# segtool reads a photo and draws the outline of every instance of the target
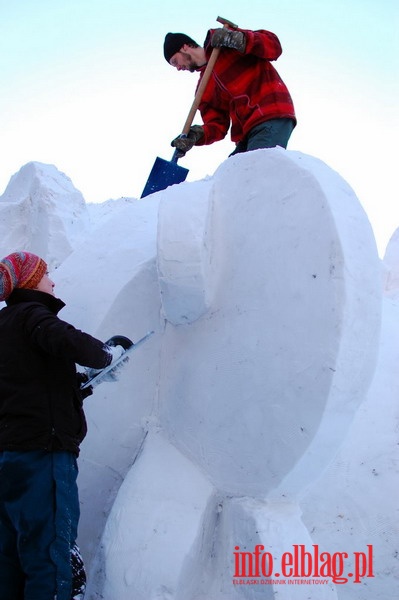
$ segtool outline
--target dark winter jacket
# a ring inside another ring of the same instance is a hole
[[[58,318],[57,314],[66,304],[49,294],[35,290],[15,289],[6,302],[7,306],[0,311],[0,450],[16,450],[20,451],[46,449],[50,451],[63,450],[79,453],[79,446],[86,434],[87,430],[77,378],[75,363],[94,368],[103,368],[111,362],[111,356],[103,343]]]
[[[274,33],[264,30],[254,31],[239,29],[245,33],[246,43],[244,54],[230,48],[222,48],[213,69],[211,77],[204,92],[199,107],[204,125],[204,134],[195,145],[211,144],[224,138],[231,124],[231,140],[237,143],[243,140],[252,128],[268,120],[282,118],[292,119],[296,123],[295,111],[289,91],[271,62],[277,60],[282,51],[279,40]],[[214,30],[210,30],[204,44],[206,55],[209,61],[212,49],[210,42]],[[201,73],[198,86],[205,70],[205,66],[199,69]]]

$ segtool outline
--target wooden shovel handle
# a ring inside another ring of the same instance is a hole
[[[194,100],[181,133],[188,136],[188,134],[196,112],[201,101],[203,93],[207,85],[210,78],[216,61],[220,52],[221,48],[213,48],[211,55],[198,88],[196,92]],[[218,17],[217,21],[223,24],[224,27],[229,27],[234,28],[238,26],[222,17]]]
[[[214,48],[212,51],[211,56],[208,62],[202,78],[197,90],[194,100],[182,130],[182,134],[188,135],[189,131],[202,98],[202,96],[210,78],[213,70],[214,65],[217,59],[220,52],[220,48]]]

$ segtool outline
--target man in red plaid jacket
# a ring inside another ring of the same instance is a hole
[[[201,100],[199,108],[203,121],[203,125],[193,125],[187,137],[178,137],[172,141],[172,146],[176,147],[181,157],[195,145],[206,145],[224,139],[231,125],[231,140],[237,144],[233,154],[261,148],[280,146],[285,148],[296,123],[294,107],[288,89],[271,63],[281,55],[282,49],[279,40],[274,33],[264,30],[253,31],[240,29],[220,28],[209,30],[202,48],[193,39],[183,33],[167,33],[164,43],[164,56],[168,63],[179,70],[199,71],[201,80],[213,48],[217,47],[221,48],[210,78]]]

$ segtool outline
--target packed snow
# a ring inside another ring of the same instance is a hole
[[[393,235],[382,261],[378,256],[371,225],[353,190],[336,172],[314,157],[277,148],[230,157],[206,180],[174,186],[140,200],[125,198],[87,205],[68,177],[51,165],[31,162],[14,175],[0,200],[0,254],[26,249],[42,256],[49,264],[57,295],[67,303],[59,317],[104,340],[119,333],[136,341],[152,329],[156,333],[134,353],[116,383],[102,383],[84,403],[90,431],[82,445],[79,482],[81,503],[80,544],[89,575],[88,600],[235,600],[240,598],[294,600],[392,600],[398,587],[397,416],[399,342],[399,229]],[[301,544],[308,552],[347,553],[344,582],[330,576],[285,578],[274,568],[269,580],[236,578],[240,552],[271,554],[274,566]],[[357,583],[358,558],[367,556],[370,562]]]

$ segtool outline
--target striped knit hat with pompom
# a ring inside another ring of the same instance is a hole
[[[34,254],[27,252],[16,252],[7,256],[0,261],[0,301],[6,300],[12,292],[14,288],[26,288],[35,289],[47,271],[47,264],[39,257]]]

